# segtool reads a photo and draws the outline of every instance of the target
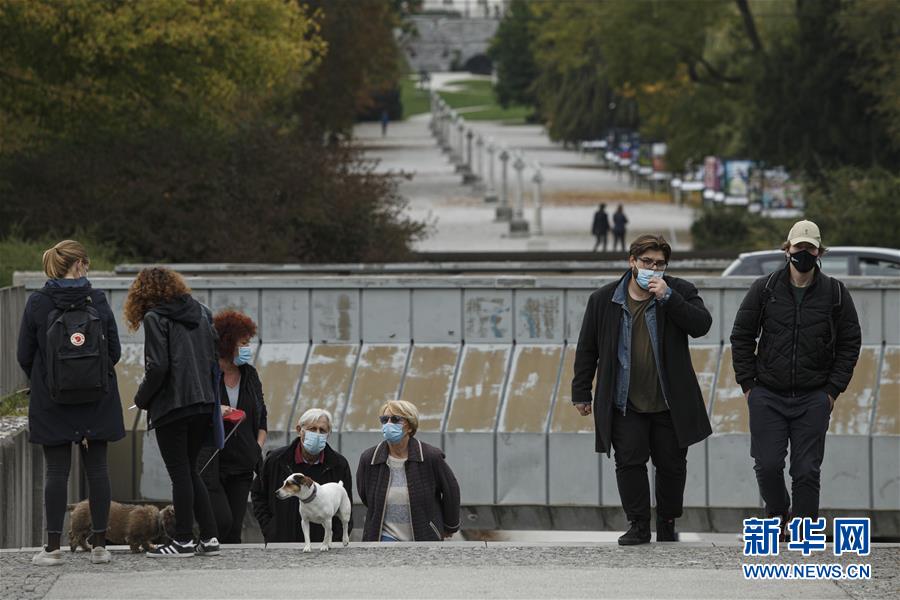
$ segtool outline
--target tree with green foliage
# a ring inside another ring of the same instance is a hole
[[[273,100],[304,83],[325,48],[312,20],[298,5],[277,0],[238,1],[162,0],[131,2],[80,0],[0,0],[0,141],[0,153],[46,143],[58,139],[97,139],[155,128],[233,131],[235,126]]]
[[[861,73],[869,73],[871,61],[861,61],[855,56],[861,48],[854,47],[841,31],[841,20],[844,3],[840,0],[801,0],[796,3],[796,27],[787,35],[769,41],[760,74],[753,81],[749,101],[745,104],[750,113],[743,123],[747,137],[746,151],[751,156],[804,173],[806,177],[816,179],[824,176],[827,170],[844,166],[865,167],[879,165],[895,168],[900,167],[900,148],[892,144],[888,124],[884,121],[885,109],[871,93],[857,84]],[[894,17],[895,27],[900,24],[900,19]]]
[[[316,136],[323,134],[349,134],[359,115],[371,110],[377,100],[389,109],[399,101],[399,78],[405,75],[401,56],[393,31],[406,27],[405,17],[422,3],[397,0],[383,1],[333,0],[296,0],[304,9],[315,17],[317,25],[327,47],[321,58],[321,63],[312,75],[308,86],[297,92],[291,104],[291,112],[299,118],[303,129],[309,134]],[[399,104],[391,118],[400,118]]]
[[[108,0],[0,0],[0,232],[0,240],[19,234],[26,241],[83,234],[122,255],[142,261],[354,261],[405,258],[411,244],[424,234],[425,227],[404,215],[405,200],[396,193],[400,175],[379,173],[352,142],[325,139],[325,134],[348,129],[363,98],[396,74],[396,50],[390,30],[396,15],[415,3],[285,0],[155,0],[151,2]]]
[[[499,26],[487,53],[494,63],[498,80],[495,90],[497,100],[504,109],[513,104],[536,105],[536,99],[532,89],[532,84],[538,73],[531,46],[531,38],[533,34],[535,16],[527,0],[512,0],[509,4],[505,15]]]
[[[824,177],[808,188],[808,199],[807,216],[819,225],[827,239],[827,245],[869,245],[900,249],[900,213],[897,200],[900,196],[900,175],[882,168],[862,169],[850,167],[844,167],[826,173]]]

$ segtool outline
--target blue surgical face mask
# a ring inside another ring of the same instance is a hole
[[[664,274],[664,271],[655,271],[648,269],[639,268],[637,271],[637,275],[635,278],[637,283],[641,288],[646,290],[648,289],[651,278],[656,277],[662,278]]]
[[[384,438],[388,443],[395,444],[399,443],[404,437],[403,425],[388,422],[382,426],[382,431]]]
[[[233,361],[235,365],[239,366],[243,365],[248,364],[252,361],[252,348],[249,346],[240,346],[238,350],[234,357]]]
[[[303,446],[307,453],[311,455],[318,455],[325,448],[328,435],[326,434],[306,430],[303,439]]]

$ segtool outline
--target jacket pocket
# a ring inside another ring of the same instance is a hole
[[[437,541],[441,541],[443,539],[441,534],[438,530],[438,529],[432,521],[429,521],[429,525],[432,530],[436,536]]]

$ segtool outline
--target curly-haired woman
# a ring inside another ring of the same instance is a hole
[[[59,548],[67,501],[67,489],[73,443],[78,443],[88,479],[92,534],[91,563],[109,563],[110,555],[104,545],[110,505],[110,486],[107,464],[107,444],[123,438],[125,434],[121,407],[114,368],[121,352],[115,319],[103,291],[93,289],[87,275],[90,261],[84,247],[76,241],[65,239],[43,253],[43,268],[48,280],[43,288],[30,296],[26,304],[18,340],[17,360],[30,380],[31,390],[28,415],[30,442],[42,445],[45,462],[44,500],[48,543],[32,560],[34,565],[48,566],[62,564],[63,558]],[[65,367],[73,377],[61,382],[60,371],[52,367],[64,353],[73,360],[65,361],[76,368]],[[94,378],[92,388],[81,394],[91,374]]]
[[[198,455],[212,423],[215,406],[214,374],[216,361],[216,338],[210,311],[190,296],[190,289],[179,274],[165,267],[144,268],[131,285],[124,309],[129,328],[134,332],[143,323],[145,342],[145,373],[135,396],[135,405],[149,413],[148,429],[155,429],[158,446],[171,479],[176,528],[172,542],[147,552],[149,557],[182,557],[196,554],[211,555],[219,553],[216,525],[207,491],[197,470]],[[193,540],[194,516],[199,524],[200,540],[195,544]]]
[[[261,383],[257,371],[250,363],[252,359],[251,338],[256,334],[257,326],[250,317],[237,311],[225,310],[216,314],[213,322],[218,335],[217,352],[222,375],[219,385],[219,394],[223,416],[236,409],[244,411],[245,419],[236,425],[225,422],[225,430],[230,436],[224,447],[207,466],[202,475],[208,488],[221,543],[241,543],[241,532],[251,484],[261,461],[261,449],[267,437],[267,412]],[[202,452],[200,464],[208,462]]]

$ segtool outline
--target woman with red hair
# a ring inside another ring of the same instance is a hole
[[[267,413],[261,383],[257,372],[252,365],[253,354],[250,341],[257,331],[257,326],[248,315],[232,310],[223,310],[215,315],[213,321],[218,337],[217,348],[219,365],[222,373],[219,385],[219,395],[223,417],[238,408],[246,414],[244,420],[236,424],[225,420],[225,433],[231,435],[224,447],[205,468],[202,478],[208,489],[220,536],[220,543],[241,543],[241,533],[250,487],[261,462],[261,451],[267,436]],[[201,465],[207,463],[205,455],[200,461]]]

